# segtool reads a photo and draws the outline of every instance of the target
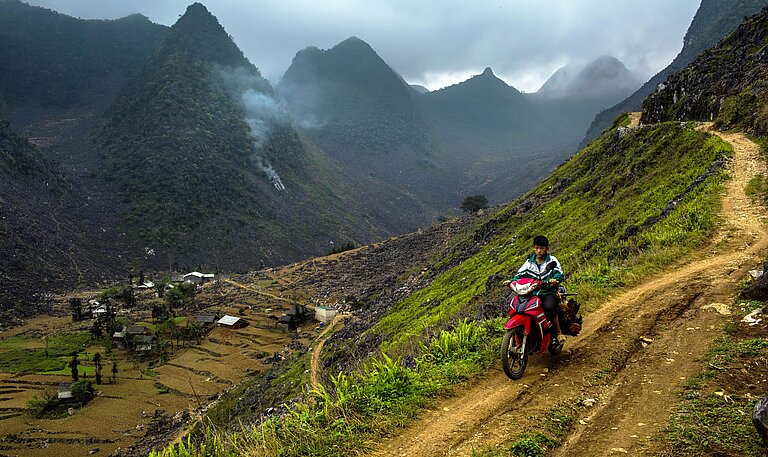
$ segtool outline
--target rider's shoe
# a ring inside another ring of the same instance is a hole
[[[559,334],[557,337],[558,344],[564,344],[566,340],[566,336],[563,334]]]

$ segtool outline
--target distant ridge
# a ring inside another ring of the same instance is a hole
[[[576,69],[571,66],[566,66],[559,69],[545,82],[536,94],[554,97],[589,97],[598,98],[625,97],[642,84],[641,78],[627,69],[623,63],[614,57],[610,56],[601,56],[591,62],[581,69]]]
[[[4,104],[10,108],[18,105],[67,106],[77,103],[82,103],[98,80],[118,79],[123,75],[135,74],[168,30],[165,26],[152,23],[144,16],[136,14],[117,20],[84,20],[71,17],[43,8],[31,6],[16,0],[2,0],[0,4],[0,98],[0,111]]]
[[[424,154],[426,146],[421,119],[413,108],[408,85],[381,58],[366,42],[356,37],[350,37],[328,50],[310,47],[298,52],[277,87],[279,94],[287,101],[289,108],[297,119],[306,120],[310,135],[328,153],[335,156],[393,152],[405,148],[412,152]]]

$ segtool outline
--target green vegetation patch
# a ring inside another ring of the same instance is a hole
[[[494,274],[511,276],[531,251],[531,238],[537,234],[546,234],[552,242],[551,249],[570,276],[567,283],[589,310],[597,308],[600,302],[619,288],[638,283],[642,278],[666,267],[671,260],[690,253],[708,239],[714,228],[720,203],[720,189],[727,176],[717,160],[732,154],[731,146],[719,139],[678,122],[626,131],[624,135],[616,130],[607,133],[581,151],[526,196],[499,211],[485,226],[496,234],[476,254],[442,273],[428,286],[402,301],[370,331],[384,336],[382,349],[391,354],[419,347],[413,342],[429,337],[429,329],[442,328],[460,316],[473,314],[486,292],[486,281]],[[462,249],[456,248],[445,254],[451,259]],[[451,260],[437,260],[436,265],[449,265]],[[476,242],[471,237],[464,242]]]
[[[0,340],[0,349],[15,349],[28,348],[39,347],[42,345],[42,341],[38,338],[34,336],[20,335]]]
[[[663,448],[658,455],[668,457],[699,455],[745,456],[765,456],[765,450],[761,449],[759,437],[751,421],[751,412],[754,407],[755,401],[742,398],[725,398],[714,394],[684,402],[676,412],[671,422],[664,431],[665,439],[673,445]]]
[[[48,338],[47,343],[40,338],[39,342],[41,347],[30,349],[24,349],[13,345],[29,344],[34,340],[26,339],[8,339],[3,341],[10,349],[5,350],[0,346],[0,371],[17,374],[25,374],[47,372],[68,372],[66,357],[83,352],[91,336],[87,333],[74,333],[62,332]]]
[[[53,357],[46,353],[44,349],[24,350],[26,349],[13,349],[0,353],[0,370],[9,373],[22,374],[63,370],[67,363],[57,357]]]

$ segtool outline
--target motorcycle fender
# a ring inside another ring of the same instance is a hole
[[[508,321],[505,326],[505,330],[508,330],[516,326],[521,325],[524,327],[524,334],[530,334],[531,319],[527,316],[523,314],[514,314]]]

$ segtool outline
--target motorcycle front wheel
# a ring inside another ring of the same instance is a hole
[[[503,337],[501,351],[500,355],[502,367],[506,375],[511,379],[516,380],[522,377],[527,365],[528,354],[523,352],[522,344],[524,336],[524,331],[522,326],[517,326],[507,331]]]

